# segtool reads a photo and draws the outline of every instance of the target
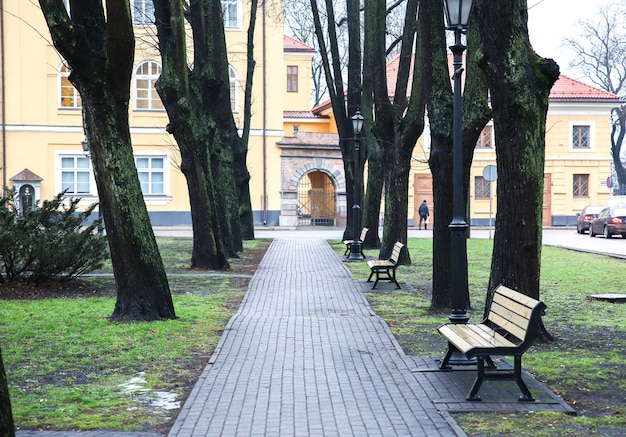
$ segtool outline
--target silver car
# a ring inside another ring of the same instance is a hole
[[[585,233],[589,228],[590,223],[606,206],[588,206],[583,209],[582,213],[578,215],[577,220],[577,233],[581,234]]]

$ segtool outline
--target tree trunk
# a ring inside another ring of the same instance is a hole
[[[407,2],[397,78],[392,103],[389,96],[387,81],[385,40],[386,36],[386,3],[373,0],[367,0],[365,4],[366,16],[366,40],[371,51],[369,72],[372,76],[375,111],[375,130],[380,141],[385,159],[385,213],[383,229],[383,236],[379,258],[388,258],[391,254],[395,242],[407,243],[408,198],[409,180],[412,152],[424,126],[424,97],[421,79],[418,74],[411,75],[412,65],[415,72],[420,70],[419,59],[412,53],[415,39],[418,1],[412,0]],[[405,250],[399,262],[403,264],[411,264],[409,251]],[[411,96],[407,97],[409,83]],[[408,82],[412,76],[412,83]]]
[[[107,2],[106,21],[102,2],[98,0],[71,1],[71,20],[62,0],[39,0],[55,46],[71,67],[70,80],[80,93],[83,103],[84,128],[89,142],[95,178],[103,214],[117,288],[117,301],[111,319],[120,321],[172,319],[176,317],[164,267],[158,249],[137,175],[130,138],[128,112],[134,55],[134,38],[128,1],[122,0],[111,0]]]
[[[489,285],[490,292],[501,283],[534,298],[539,299],[544,167],[545,159],[545,129],[550,89],[558,78],[559,68],[553,60],[541,58],[534,53],[528,39],[526,0],[502,0],[498,2],[480,1],[477,5],[477,13],[483,44],[483,58],[480,63],[490,87],[496,137],[496,149],[498,172],[498,211],[495,227],[494,245]]]
[[[10,400],[7,377],[5,372],[1,348],[0,351],[0,437],[15,437],[15,432]]]
[[[618,187],[613,187],[613,194],[626,195],[626,168],[623,164],[621,158],[621,153],[624,137],[626,134],[626,105],[611,109],[611,115],[612,128],[611,133],[611,151],[613,163],[617,177]]]
[[[250,0],[250,19],[247,34],[247,66],[245,87],[244,94],[243,125],[241,138],[238,136],[236,126],[234,126],[232,151],[234,168],[233,166],[238,202],[238,211],[242,240],[248,240],[254,239],[254,220],[249,186],[250,178],[250,174],[247,168],[247,155],[252,114],[252,90],[255,65],[254,56],[254,36],[256,25],[256,21],[258,6],[258,0]]]
[[[342,239],[351,240],[359,236],[353,234],[353,220],[354,190],[354,157],[353,140],[354,134],[349,117],[359,108],[360,96],[358,99],[350,96],[350,93],[358,92],[360,94],[360,87],[353,84],[348,84],[349,104],[346,109],[342,64],[339,51],[333,2],[332,0],[325,0],[327,25],[326,31],[322,26],[317,0],[311,0],[311,5],[316,36],[320,49],[325,79],[328,86],[328,91],[339,137],[339,144],[342,156],[346,184],[347,216],[346,226]],[[348,22],[359,22],[360,12],[358,7],[350,6]],[[354,80],[360,76],[360,63],[350,62],[351,67],[358,66],[359,70],[358,74],[348,73],[349,80]],[[369,128],[371,120],[366,120],[363,128],[366,133]],[[326,39],[331,46],[327,46]]]
[[[187,60],[185,20],[183,13],[183,6],[181,0],[155,0],[155,12],[159,45],[163,63],[163,72],[157,83],[157,89],[167,111],[170,121],[168,131],[174,135],[180,151],[182,160],[181,170],[186,178],[190,202],[193,231],[193,244],[191,262],[191,268],[222,270],[229,268],[228,255],[232,250],[231,234],[227,234],[228,228],[221,230],[219,212],[226,208],[215,206],[219,203],[215,196],[218,190],[215,186],[212,161],[218,158],[212,151],[212,141],[217,137],[215,121],[211,119],[207,100],[213,97],[215,83],[206,81],[206,77],[199,72],[206,61],[194,61],[194,70],[189,71]],[[195,17],[190,22],[195,26],[194,35],[202,36],[205,30],[201,10],[203,5],[197,1],[190,13]],[[194,59],[201,59],[207,56],[203,41],[196,41],[195,39]],[[222,220],[226,220],[223,213]],[[225,247],[224,240],[228,241]]]

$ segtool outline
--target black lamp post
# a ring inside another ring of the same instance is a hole
[[[468,292],[467,235],[468,226],[464,217],[463,184],[462,126],[462,117],[461,76],[463,71],[462,60],[462,54],[466,47],[461,43],[461,36],[468,27],[470,13],[472,5],[472,0],[443,0],[448,30],[454,30],[455,42],[450,48],[453,54],[454,79],[453,124],[453,217],[449,227],[451,234],[451,286],[450,295],[451,313],[449,318],[452,323],[464,323],[470,320],[466,312],[466,303]]]
[[[98,206],[98,216],[99,220],[98,231],[98,235],[103,235],[103,229],[102,216],[101,203],[99,203]],[[81,145],[84,153],[89,159],[90,157],[89,142],[87,138],[85,137],[81,142]]]
[[[351,244],[348,260],[357,261],[364,260],[361,248],[361,243],[359,239],[360,231],[360,176],[360,136],[364,121],[364,118],[358,109],[351,118],[354,135],[354,192],[353,215],[353,240]]]

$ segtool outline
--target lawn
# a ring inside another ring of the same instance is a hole
[[[544,247],[542,255],[541,298],[548,306],[544,321],[547,329],[555,338],[554,342],[538,343],[524,355],[523,367],[578,410],[576,417],[558,413],[498,414],[467,414],[454,416],[464,431],[473,436],[626,436],[626,383],[622,377],[626,363],[626,305],[592,300],[588,295],[596,293],[623,293],[623,285],[626,281],[626,266],[624,261],[599,255],[581,253],[553,247]],[[367,292],[367,297],[374,309],[389,325],[403,348],[408,355],[443,357],[446,345],[435,329],[439,324],[447,322],[449,312],[430,311],[430,296],[432,288],[432,239],[409,239],[408,244],[412,259],[412,266],[400,266],[397,273],[400,281],[409,283],[416,291]],[[481,321],[489,274],[492,240],[471,238],[468,242],[468,263],[470,292],[472,307],[468,312],[472,321]],[[369,271],[364,263],[347,263],[357,279],[366,280]],[[340,253],[343,245],[337,244],[334,248]],[[375,251],[366,251],[366,255],[375,255]]]
[[[191,248],[191,239],[159,238],[159,246],[168,272],[173,272],[169,280],[177,316],[176,320],[145,323],[118,323],[109,321],[115,302],[113,277],[103,270],[104,276],[85,277],[72,283],[57,287],[49,285],[38,289],[13,287],[0,288],[0,344],[8,377],[14,421],[19,429],[88,430],[106,429],[167,432],[215,347],[227,322],[239,307],[251,275],[269,244],[269,240],[247,241],[241,258],[232,260],[230,271],[204,273],[187,269]]]
[[[166,322],[120,324],[108,321],[114,305],[114,285],[111,275],[94,276],[61,288],[31,289],[0,288],[0,342],[9,381],[16,425],[22,429],[136,430],[166,432],[217,343],[227,321],[237,309],[249,280],[269,243],[267,239],[248,242],[241,258],[232,260],[232,271],[207,275],[187,269],[192,239],[178,238],[158,238],[167,270],[178,319]],[[621,293],[626,277],[625,261],[544,246],[542,259],[541,298],[548,306],[544,321],[555,342],[535,344],[524,356],[524,368],[577,409],[578,416],[540,412],[524,414],[466,414],[454,417],[469,436],[614,436],[626,434],[626,384],[622,375],[626,360],[626,306],[588,299],[590,293]],[[442,357],[446,345],[435,329],[448,320],[448,311],[434,312],[429,309],[432,283],[431,239],[420,238],[408,240],[413,265],[398,267],[399,281],[409,283],[412,290],[370,292],[366,295],[375,310],[389,325],[408,355]],[[489,271],[492,240],[471,238],[468,242],[469,279],[472,308],[468,311],[473,322],[481,318]],[[356,279],[365,280],[370,272],[364,263],[347,263]],[[340,242],[332,242],[336,251],[342,254],[345,248]]]

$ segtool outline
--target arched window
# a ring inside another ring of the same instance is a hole
[[[67,109],[72,108],[82,108],[82,100],[77,90],[69,80],[69,76],[71,71],[67,65],[63,62],[59,68],[58,78],[59,88],[59,108]]]
[[[239,83],[237,73],[235,69],[231,66],[229,66],[229,75],[230,95],[231,109],[233,113],[238,113],[238,95]]]
[[[147,61],[140,64],[135,71],[135,98],[134,98],[136,110],[163,110],[164,108],[155,87],[155,84],[161,73],[161,66],[157,62],[151,61]]]

